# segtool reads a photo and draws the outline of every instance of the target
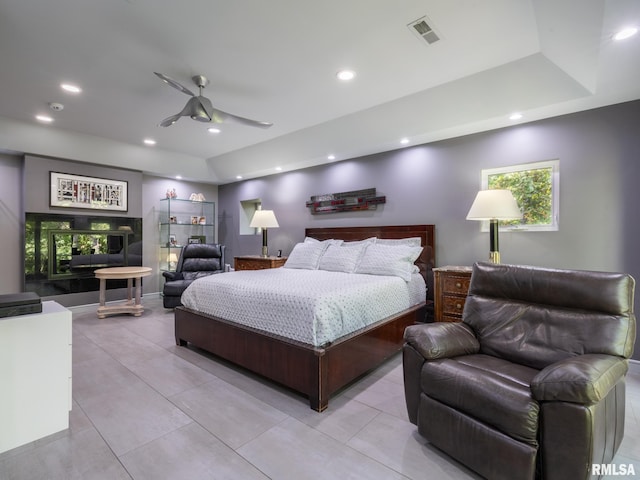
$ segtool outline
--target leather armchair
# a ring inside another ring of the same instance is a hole
[[[179,258],[175,272],[162,272],[165,279],[165,284],[163,288],[163,304],[165,308],[174,308],[181,305],[181,296],[184,291],[195,279],[210,275],[224,272],[225,258],[225,246],[218,244],[188,244],[183,247]]]
[[[405,395],[409,419],[430,443],[484,477],[492,479],[591,479],[591,465],[611,462],[623,438],[625,409],[625,378],[636,335],[633,307],[635,280],[627,274],[562,270],[481,263],[474,265],[469,292],[464,308],[462,322],[414,325],[406,328],[403,355]]]

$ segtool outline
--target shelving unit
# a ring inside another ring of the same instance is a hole
[[[182,247],[189,243],[215,243],[215,202],[193,201],[184,199],[164,198],[160,200],[159,224],[160,238],[160,269],[164,271],[175,271]]]

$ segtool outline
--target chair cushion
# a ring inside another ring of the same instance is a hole
[[[163,294],[166,296],[181,296],[184,291],[192,282],[192,280],[177,280],[165,282],[163,289]]]
[[[481,354],[475,354],[426,362],[423,366],[421,374],[421,388],[427,395],[488,425],[514,438],[532,445],[537,445],[537,437],[539,410],[539,403],[532,398],[530,383],[539,370],[515,364],[502,359]]]

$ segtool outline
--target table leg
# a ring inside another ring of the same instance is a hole
[[[136,276],[135,281],[136,286],[135,293],[135,304],[140,306],[141,302],[141,278]]]
[[[105,317],[104,313],[105,308],[106,292],[106,278],[100,278],[99,291],[99,306],[97,314],[99,319],[104,319]]]
[[[132,294],[133,280],[132,278],[128,278],[127,281],[127,303],[130,304],[132,303]]]
[[[105,306],[106,288],[106,279],[102,278],[100,279],[99,292],[99,302],[100,306]]]

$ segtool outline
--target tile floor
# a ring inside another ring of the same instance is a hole
[[[114,316],[98,321],[94,306],[73,308],[73,405],[69,429],[0,455],[0,480],[138,479],[314,479],[477,479],[475,475],[427,444],[408,421],[404,404],[400,354],[332,399],[328,410],[321,414],[311,411],[306,400],[261,379],[195,351],[174,345],[172,312],[164,309],[158,296],[144,297],[145,312],[142,317]],[[628,377],[626,435],[615,462],[633,465],[640,478],[640,364],[635,363]]]

